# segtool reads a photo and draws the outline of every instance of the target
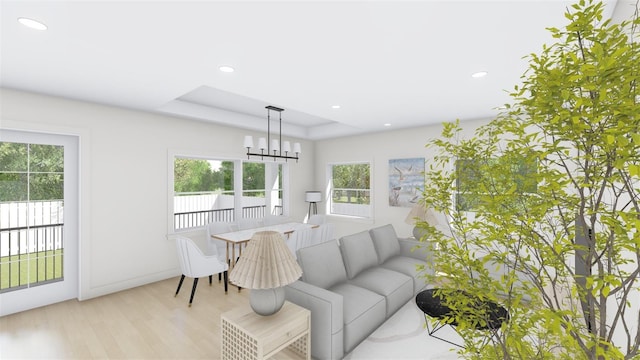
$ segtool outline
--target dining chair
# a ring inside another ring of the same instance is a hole
[[[195,243],[189,238],[177,235],[176,240],[179,261],[182,273],[175,295],[177,297],[185,277],[190,277],[194,279],[188,307],[191,307],[195,293],[199,278],[205,276],[209,276],[209,283],[211,286],[213,274],[224,274],[224,286],[226,295],[228,288],[228,271],[229,267],[227,263],[219,260],[217,253],[209,256],[205,255]]]
[[[229,265],[230,260],[228,260],[226,254],[227,249],[227,245],[226,241],[214,239],[211,235],[219,234],[229,232],[235,231],[234,227],[232,223],[224,222],[212,221],[205,227],[206,231],[206,235],[209,255],[216,254],[218,258],[223,262],[225,262]],[[236,253],[239,253],[239,245],[235,245],[236,247]],[[221,281],[221,276],[219,273],[219,281]]]
[[[313,245],[332,240],[334,239],[334,223],[323,223],[313,230],[312,235],[313,233],[313,238],[312,243]]]
[[[290,234],[288,239],[292,245],[295,249],[294,254],[298,249],[307,247],[312,245],[313,238],[314,234],[312,233],[317,229],[310,228],[299,228],[295,230]],[[289,241],[288,244],[289,247]]]
[[[211,235],[219,234],[234,231],[231,224],[226,222],[221,222],[213,221],[205,226],[206,231],[209,254],[217,253],[218,258],[226,261],[226,242],[222,240],[218,240],[214,239]]]
[[[237,225],[239,230],[244,230],[256,228],[264,226],[264,223],[262,219],[254,218],[242,218],[237,221]]]
[[[307,221],[308,224],[319,225],[326,223],[326,215],[322,214],[314,214],[310,216]]]
[[[266,215],[264,218],[264,226],[276,225],[286,223],[291,221],[289,217],[280,215]]]
[[[290,236],[284,238],[287,246],[291,252],[295,260],[296,259],[297,259],[298,241],[298,235],[295,231],[288,235]]]

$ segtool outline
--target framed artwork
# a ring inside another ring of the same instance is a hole
[[[425,158],[408,158],[404,159],[389,159],[389,205],[399,207],[412,207],[419,199],[424,188],[424,180]]]

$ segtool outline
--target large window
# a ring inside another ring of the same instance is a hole
[[[173,229],[178,230],[199,227],[203,226],[212,221],[220,221],[231,222],[241,218],[262,218],[267,214],[280,215],[284,214],[284,193],[282,177],[285,170],[285,164],[242,161],[238,160],[225,160],[175,156],[173,166],[174,170],[173,193]]]
[[[331,187],[330,192],[330,213],[336,215],[342,215],[368,218],[372,217],[372,212],[370,180],[370,163],[350,163],[348,164],[330,164],[328,171],[330,177],[329,182]]]

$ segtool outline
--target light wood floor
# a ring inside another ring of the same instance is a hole
[[[228,292],[225,296],[223,284],[214,277],[213,285],[209,286],[207,278],[201,278],[191,309],[187,306],[193,280],[186,278],[178,297],[174,297],[179,277],[81,302],[74,300],[64,302],[16,314],[0,317],[0,359],[54,359],[204,359],[216,359],[220,357],[220,314],[239,306],[248,306],[248,290],[239,291],[230,285]]]

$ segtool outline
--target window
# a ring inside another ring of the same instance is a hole
[[[372,217],[372,210],[370,192],[370,163],[352,163],[348,164],[330,164],[328,172],[330,177],[329,182],[331,187],[330,206],[330,214],[352,216],[368,218]]]
[[[239,218],[263,218],[267,213],[281,216],[284,212],[283,200],[284,194],[282,177],[285,171],[285,164],[199,158],[180,156],[175,156],[173,164],[173,230],[201,227],[212,221],[234,222]]]

